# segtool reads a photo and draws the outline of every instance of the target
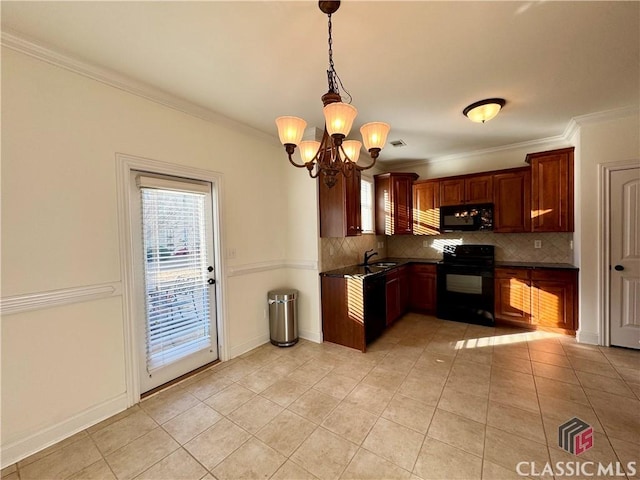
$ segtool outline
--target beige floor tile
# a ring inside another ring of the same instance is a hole
[[[183,388],[199,400],[203,401],[211,396],[220,392],[229,386],[233,381],[227,374],[228,370],[233,368],[237,363],[222,372],[212,374],[203,378],[197,382],[186,386]]]
[[[491,389],[497,389],[502,388],[511,391],[534,393],[535,391],[535,384],[533,375],[506,369],[499,368],[494,366],[492,369],[491,380]]]
[[[16,465],[22,468],[27,465],[45,457],[56,451],[88,437],[88,434],[86,430],[83,430],[44,449],[19,461]]]
[[[304,385],[287,378],[276,382],[261,393],[262,396],[283,407],[287,407],[296,400],[310,388],[308,385]]]
[[[343,399],[351,392],[358,382],[358,381],[352,378],[345,376],[335,374],[331,372],[313,386],[314,389],[331,396],[339,400]]]
[[[483,462],[482,475],[482,480],[521,480],[524,478],[529,478],[518,474],[515,470],[508,469],[485,459]]]
[[[207,474],[205,468],[183,449],[178,449],[136,477],[136,480],[198,480]]]
[[[186,444],[184,448],[207,469],[211,470],[225,458],[239,447],[250,438],[250,434],[227,419],[223,419]]]
[[[325,480],[337,479],[345,469],[359,448],[355,445],[321,427],[313,432],[294,453],[290,458],[294,462],[320,479]]]
[[[4,478],[10,474],[16,472],[17,472],[17,466],[16,464],[12,464],[0,470],[0,478]]]
[[[608,436],[634,443],[640,444],[640,400],[611,394],[597,390],[585,388],[585,392],[591,403],[598,417]],[[581,418],[591,424],[589,420]],[[594,430],[602,431],[598,429],[594,426]]]
[[[269,370],[269,366],[259,369],[259,370],[240,379],[237,383],[256,393],[261,393],[284,377],[280,374]]]
[[[462,416],[480,423],[486,423],[487,410],[488,406],[488,397],[484,396],[478,396],[459,391],[451,387],[447,386],[444,390],[437,406],[440,409]]]
[[[200,403],[198,399],[185,390],[174,386],[153,396],[141,402],[140,405],[143,410],[159,424],[164,423],[179,414],[191,408]]]
[[[259,439],[251,438],[239,448],[226,458],[212,470],[213,475],[220,480],[253,479],[265,479],[272,476],[286,460],[286,458],[273,449],[263,443]]]
[[[526,391],[526,394],[508,387],[492,385],[489,397],[490,401],[512,406],[536,413],[540,412],[540,408],[538,400],[534,391]]]
[[[373,480],[386,479],[393,480],[410,479],[411,473],[384,459],[362,448],[360,448],[340,478],[344,480]]]
[[[97,462],[89,466],[68,478],[68,480],[116,480],[116,477],[104,459],[102,459]]]
[[[404,396],[412,398],[431,406],[436,406],[443,390],[443,386],[441,382],[429,382],[422,379],[412,378],[414,377],[408,378],[404,380],[397,392]]]
[[[324,420],[321,425],[325,428],[357,445],[361,444],[375,423],[378,417],[375,415],[346,402],[337,406]]]
[[[591,406],[538,394],[540,408],[544,421],[545,417],[556,422],[556,427],[574,417],[578,417],[593,427],[596,432],[604,433],[604,429],[598,420],[596,413]]]
[[[333,373],[351,378],[355,380],[360,381],[376,366],[377,362],[373,360],[366,360],[363,359],[336,366],[332,371]]]
[[[362,380],[362,383],[394,392],[397,390],[405,378],[405,374],[401,373],[381,367],[376,367],[370,371],[368,375]]]
[[[202,403],[198,403],[197,405],[173,418],[161,426],[181,445],[187,442],[223,418],[220,414],[208,406]]]
[[[259,367],[252,363],[247,362],[243,359],[237,359],[233,364],[229,366],[219,373],[232,381],[238,381],[243,377],[252,373],[259,369]]]
[[[581,386],[566,383],[542,377],[535,377],[535,381],[537,390],[539,394],[549,397],[557,398],[563,400],[589,405],[589,402]]]
[[[116,451],[106,456],[105,458],[111,469],[119,480],[127,480],[135,477],[174,451],[179,448],[179,444],[174,441],[163,429],[157,428]]]
[[[464,450],[474,455],[482,456],[484,445],[485,425],[451,413],[437,408],[428,431],[428,437],[434,438],[450,445]]]
[[[490,402],[489,405],[487,419],[487,424],[495,428],[544,444],[547,443],[543,426],[542,418],[539,414],[509,406]]]
[[[412,369],[416,362],[416,359],[414,359],[400,355],[391,356],[391,352],[381,360],[378,365],[381,368],[394,371],[399,374],[406,374]]]
[[[382,414],[382,417],[417,431],[422,434],[426,434],[436,407],[430,406],[425,403],[400,394],[396,394],[389,403],[387,407]]]
[[[333,368],[333,367],[318,364],[314,361],[308,361],[308,362],[299,367],[287,376],[286,378],[308,386],[313,386],[328,374]]]
[[[141,410],[139,403],[133,406],[96,424],[86,429],[86,433],[92,434],[99,430],[100,430],[111,424],[116,422],[128,416]]]
[[[640,371],[640,350],[632,350],[612,347],[609,349],[603,351],[608,361],[616,367],[621,367],[632,368]]]
[[[560,355],[567,355],[561,343],[554,339],[542,339],[540,340],[534,340],[528,342],[528,346],[530,351],[538,351],[550,353]]]
[[[4,479],[5,480],[19,480],[18,472],[16,471],[5,475],[1,475],[0,478]]]
[[[432,438],[427,437],[421,450],[415,465],[414,472],[422,478],[426,480],[456,479],[465,480],[480,479],[482,472],[482,458],[472,455],[467,452],[441,442]]]
[[[570,368],[571,365],[566,355],[547,352],[539,350],[530,350],[530,354],[531,360],[536,362],[541,363],[549,364],[557,366]]]
[[[125,445],[156,428],[158,425],[153,419],[142,410],[140,410],[117,421],[92,434],[93,440],[104,456]]]
[[[315,424],[288,410],[285,410],[277,416],[255,434],[255,436],[271,447],[287,457],[289,457],[317,427]]]
[[[601,362],[599,363],[609,364],[607,357],[597,350],[585,349],[583,345],[575,345],[570,348],[564,347],[570,362],[574,365],[578,364],[582,361]]]
[[[254,397],[256,394],[250,390],[236,383],[234,383],[217,394],[206,399],[205,402],[207,404],[223,415],[228,415]]]
[[[578,359],[571,357],[571,366],[577,371],[600,375],[618,379],[622,378],[611,364],[598,361],[593,361],[581,359]]]
[[[455,359],[455,354],[451,355],[435,353],[428,351],[424,351],[416,362],[413,369],[423,369],[429,372],[438,372],[447,376],[452,366]]]
[[[255,433],[279,414],[284,408],[267,399],[260,396],[256,396],[234,411],[227,416],[232,421],[251,433]]]
[[[362,447],[388,460],[406,470],[412,471],[414,465],[424,439],[424,435],[406,427],[387,420],[384,418],[379,418],[362,445]]]
[[[516,343],[499,343],[499,339],[494,342],[493,352],[495,356],[495,354],[501,355],[510,356],[526,360],[530,360],[529,349],[527,346],[526,342]]]
[[[462,360],[468,362],[486,365],[491,365],[492,363],[493,352],[492,347],[478,348],[466,348],[459,351],[456,358],[458,360]]]
[[[492,357],[492,366],[504,369],[512,370],[528,374],[532,374],[531,360],[527,359],[513,356],[500,352],[502,353],[494,353]]]
[[[271,478],[270,480],[315,480],[318,478],[313,475],[304,469],[288,459],[278,470]]]
[[[387,406],[393,395],[393,393],[387,390],[360,383],[344,400],[348,402],[376,415],[380,415]]]
[[[626,441],[615,438],[609,438],[611,444],[620,461],[624,466],[624,471],[628,474],[629,478],[640,478],[640,465],[639,461],[640,455],[640,447],[635,443],[626,442]],[[633,472],[629,467],[630,462],[635,462],[635,475],[629,475]]]
[[[583,387],[606,392],[611,394],[624,396],[634,398],[636,398],[633,392],[624,381],[606,376],[579,371],[575,372]]]
[[[25,466],[19,466],[19,475],[22,480],[40,479],[47,478],[65,478],[80,471],[101,459],[100,453],[93,442],[88,436],[82,439],[58,450]]]
[[[486,433],[486,439],[484,459],[502,467],[511,472],[516,472],[516,467],[519,462],[534,462],[538,465],[543,465],[549,461],[548,451],[546,446],[536,442],[487,426]]]
[[[640,385],[640,368],[633,368],[616,366],[614,367],[622,379],[629,384]]]
[[[289,410],[319,425],[333,409],[338,405],[339,401],[335,398],[311,388],[288,407]]]

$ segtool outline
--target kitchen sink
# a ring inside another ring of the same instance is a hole
[[[384,268],[392,267],[397,265],[399,263],[395,262],[377,262],[372,264],[369,266]]]

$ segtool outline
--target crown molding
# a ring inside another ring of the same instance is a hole
[[[588,114],[572,118],[573,123],[574,122],[579,126],[595,124],[616,120],[632,116],[637,116],[640,112],[640,106],[636,105],[630,105],[625,107]]]
[[[222,125],[228,128],[261,138],[271,143],[279,144],[277,137],[232,119],[209,109],[188,101],[158,88],[127,76],[59,51],[52,47],[40,42],[35,41],[10,30],[6,30],[1,33],[0,42],[2,46],[45,62],[110,86],[153,102],[212,123]]]

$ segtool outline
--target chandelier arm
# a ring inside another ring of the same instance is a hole
[[[303,168],[307,165],[305,164],[298,164],[294,161],[292,157],[292,153],[288,153],[288,158],[291,164],[296,167],[301,168]]]

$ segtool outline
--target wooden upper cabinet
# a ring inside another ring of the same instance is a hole
[[[494,226],[493,231],[499,233],[531,232],[531,176],[529,166],[493,175]]]
[[[531,200],[532,232],[574,232],[574,147],[561,149],[531,154],[527,155],[526,160],[531,166]]]
[[[439,234],[440,218],[439,206],[440,206],[440,181],[422,181],[413,183],[413,235],[434,235]]]
[[[360,206],[361,176],[359,171],[354,171],[350,177],[345,177],[341,174],[336,175],[337,183],[331,188],[327,187],[322,180],[318,177],[319,196],[320,237],[341,237],[361,235],[361,211]]]
[[[459,205],[467,203],[472,204],[493,203],[493,175],[472,175],[464,177],[442,180],[440,182],[440,206]]]
[[[380,235],[389,235],[412,234],[413,221],[412,208],[413,192],[412,187],[413,183],[419,176],[414,173],[387,173],[374,176],[376,201],[375,205],[376,233]]]

